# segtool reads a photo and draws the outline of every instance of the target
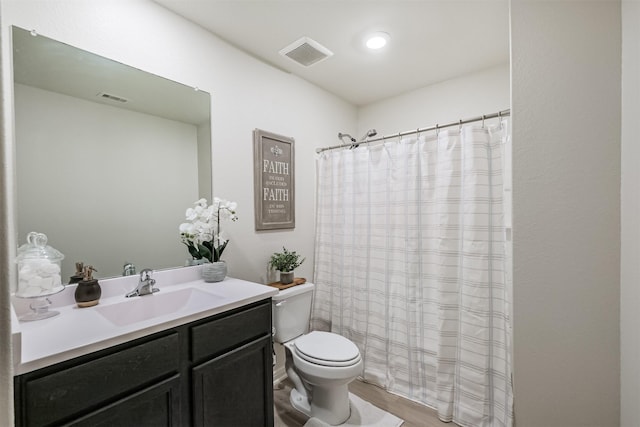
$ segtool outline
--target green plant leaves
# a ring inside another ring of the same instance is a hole
[[[283,246],[283,253],[275,253],[272,255],[269,263],[271,267],[282,272],[288,272],[292,271],[303,263],[306,258],[302,258],[300,261],[301,256],[294,251],[290,252]]]

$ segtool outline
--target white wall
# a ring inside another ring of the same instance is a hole
[[[149,1],[133,0],[123,2],[82,0],[71,2],[24,1],[7,3],[3,15],[3,30],[7,35],[10,24],[38,31],[44,35],[191,86],[197,86],[212,95],[213,178],[215,195],[237,201],[240,220],[229,227],[231,241],[225,254],[231,276],[257,281],[265,280],[265,266],[270,254],[285,245],[313,259],[314,187],[314,148],[333,142],[336,129],[354,127],[356,114],[355,108],[336,97],[296,77],[273,68],[254,59],[221,41],[210,33]],[[255,127],[296,138],[296,230],[258,233],[254,231],[253,199],[252,132]],[[312,270],[310,261],[302,266],[298,274],[310,277]]]
[[[616,1],[574,1],[542,2],[535,0],[511,0],[514,252],[514,386],[517,425],[521,427],[618,426],[620,419],[620,342],[619,338],[620,276],[620,80],[621,44],[620,3]]]
[[[198,148],[197,129],[194,125],[84,100],[23,85],[15,85],[16,156],[18,199],[18,231],[20,243],[24,243],[27,232],[36,231],[47,233],[50,244],[65,255],[62,265],[62,276],[65,281],[75,272],[75,262],[80,261],[97,268],[97,278],[121,275],[125,262],[133,262],[139,270],[148,266],[159,268],[182,266],[188,257],[178,237],[177,225],[184,220],[184,210],[199,198]]]
[[[196,86],[212,95],[212,138],[214,195],[239,202],[239,221],[228,226],[231,241],[224,255],[229,265],[229,275],[255,281],[266,281],[266,265],[270,255],[284,245],[306,256],[308,260],[296,271],[299,276],[312,277],[315,171],[315,148],[332,144],[338,130],[356,127],[356,109],[338,98],[294,76],[275,69],[248,56],[199,27],[147,0],[114,1],[110,0],[44,1],[2,1],[2,87],[5,96],[12,94],[10,51],[10,25],[36,30],[41,34],[92,52],[191,86]],[[255,127],[296,138],[296,229],[255,233],[253,207],[253,173],[252,132]],[[3,202],[14,210],[12,130],[12,97],[7,96],[2,104],[5,139],[3,143],[3,159],[10,168],[3,170]],[[8,425],[13,418],[11,410],[11,376],[0,378],[0,425]],[[15,250],[13,234],[3,233],[3,252],[10,251],[0,264],[2,271],[13,271],[11,260]],[[10,372],[10,347],[3,342],[0,346],[1,372]],[[2,283],[0,301],[4,320],[8,318],[8,283]],[[15,230],[12,212],[8,212],[2,229]],[[3,281],[9,280],[9,273],[3,273]]]
[[[628,427],[640,425],[640,257],[640,166],[640,122],[638,118],[640,114],[640,4],[636,1],[622,1],[622,158],[621,251],[621,426]]]
[[[510,74],[509,63],[504,65],[441,82],[360,108],[358,112],[357,134],[353,135],[358,140],[368,129],[377,129],[378,137],[435,125],[447,123],[497,112],[510,108]],[[349,129],[342,132],[351,133]]]

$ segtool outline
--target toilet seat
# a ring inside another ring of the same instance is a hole
[[[344,337],[333,333],[318,331],[314,331],[300,337],[294,341],[293,346],[297,355],[308,362],[322,366],[333,367],[342,367],[354,365],[360,361],[361,357],[357,346],[351,341]]]

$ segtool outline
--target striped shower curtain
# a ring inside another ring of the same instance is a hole
[[[317,220],[314,281],[316,286],[312,317],[312,328],[340,333],[357,344],[364,358],[364,380],[436,409],[441,420],[454,422],[463,426],[511,426],[513,422],[511,366],[510,288],[507,283],[503,170],[503,153],[508,142],[508,120],[493,127],[472,125],[409,137],[375,146],[324,152],[317,158]]]

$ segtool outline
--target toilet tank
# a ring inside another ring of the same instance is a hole
[[[278,343],[284,343],[289,341],[308,332],[309,326],[314,285],[310,283],[306,283],[283,290],[280,290],[278,294],[272,297],[272,316],[273,326],[275,330],[274,341]]]

